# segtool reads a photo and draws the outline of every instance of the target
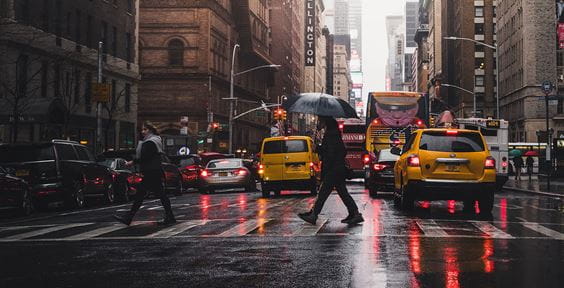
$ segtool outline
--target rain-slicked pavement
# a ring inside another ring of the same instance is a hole
[[[295,214],[309,209],[315,199],[305,194],[286,193],[279,197],[268,199],[260,198],[258,193],[245,194],[231,191],[212,195],[187,194],[173,199],[173,208],[179,221],[176,225],[163,227],[156,224],[163,212],[157,200],[147,201],[130,227],[115,223],[111,218],[112,213],[126,212],[129,205],[102,206],[76,211],[49,212],[26,218],[13,218],[0,221],[0,258],[3,264],[0,273],[0,287],[21,287],[35,285],[44,287],[337,287],[563,287],[564,236],[562,199],[514,193],[500,193],[496,197],[492,218],[463,213],[461,203],[452,201],[420,202],[413,212],[397,211],[389,194],[373,200],[359,184],[348,184],[366,220],[362,225],[350,227],[339,222],[347,213],[336,193],[329,198],[316,226],[302,222]]]

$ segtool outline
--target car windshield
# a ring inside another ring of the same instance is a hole
[[[308,146],[306,140],[277,140],[273,141],[269,141],[264,144],[263,154],[268,154],[289,153],[295,153],[308,152]]]
[[[5,163],[9,163],[26,162],[33,161],[54,160],[55,158],[53,151],[52,146],[0,146],[0,162]]]
[[[380,150],[378,157],[378,162],[394,162],[398,160],[399,158],[399,156],[395,155],[390,152],[390,149]]]
[[[432,131],[424,132],[421,138],[419,149],[428,151],[449,152],[480,152],[485,150],[485,146],[479,133],[471,132],[460,132],[455,130],[450,134],[446,131]]]
[[[221,160],[214,160],[208,163],[208,164],[207,168],[214,169],[228,169],[237,168],[241,167],[241,160],[239,159],[223,159]]]
[[[113,159],[107,159],[105,160],[97,162],[99,163],[99,164],[104,166],[109,167],[111,168],[114,161]]]

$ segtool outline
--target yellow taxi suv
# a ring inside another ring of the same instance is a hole
[[[314,144],[311,138],[306,136],[290,136],[286,137],[276,137],[266,138],[262,144],[260,154],[260,162],[258,172],[261,182],[262,193],[263,197],[269,197],[271,191],[276,195],[280,195],[281,190],[305,190],[310,191],[314,196],[317,192],[318,181],[320,168],[318,155],[314,150]]]
[[[496,186],[496,165],[495,160],[490,154],[483,136],[479,131],[458,129],[421,129],[414,132],[409,138],[401,151],[397,149],[393,149],[392,153],[400,156],[394,167],[394,204],[402,209],[408,210],[413,208],[415,200],[459,200],[464,201],[464,210],[468,212],[474,211],[475,201],[478,201],[480,213],[490,214],[493,207],[494,193]]]

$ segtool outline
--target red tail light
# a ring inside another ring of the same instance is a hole
[[[342,130],[344,129],[344,124],[339,124],[339,129]]]
[[[264,169],[264,165],[262,164],[257,165],[259,166],[259,169]]]
[[[129,184],[137,184],[141,183],[143,179],[142,178],[141,176],[137,175],[132,175],[128,177],[128,180],[127,178]]]
[[[258,174],[264,174],[264,165],[259,163],[258,168]]]
[[[368,164],[370,161],[370,156],[367,154],[366,153],[363,157],[363,160],[364,164]]]
[[[412,155],[407,158],[408,166],[413,167],[420,167],[420,158],[416,155]]]
[[[211,174],[206,170],[203,170],[200,174],[201,177],[207,177]]]
[[[419,120],[417,122],[418,127],[419,125],[420,127],[423,123],[423,121]]]
[[[495,158],[491,157],[493,156],[488,156],[485,161],[485,169],[495,169]]]
[[[239,176],[243,176],[247,174],[247,170],[243,169],[240,169],[236,171],[236,174]]]
[[[384,170],[387,166],[388,165],[380,164],[375,164],[374,163],[373,168],[375,171],[380,171]]]
[[[451,135],[453,136],[458,134],[458,131],[456,130],[447,130],[446,133],[447,135]]]

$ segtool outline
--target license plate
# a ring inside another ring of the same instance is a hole
[[[452,172],[459,172],[460,170],[460,166],[458,165],[447,165],[447,171]]]
[[[302,166],[300,165],[294,165],[289,168],[293,171],[300,171],[302,170]]]
[[[14,176],[18,177],[29,176],[29,171],[27,170],[17,170],[15,174],[17,174]]]
[[[226,172],[221,172],[217,174],[220,174],[218,175],[223,177],[228,176],[228,173]]]

